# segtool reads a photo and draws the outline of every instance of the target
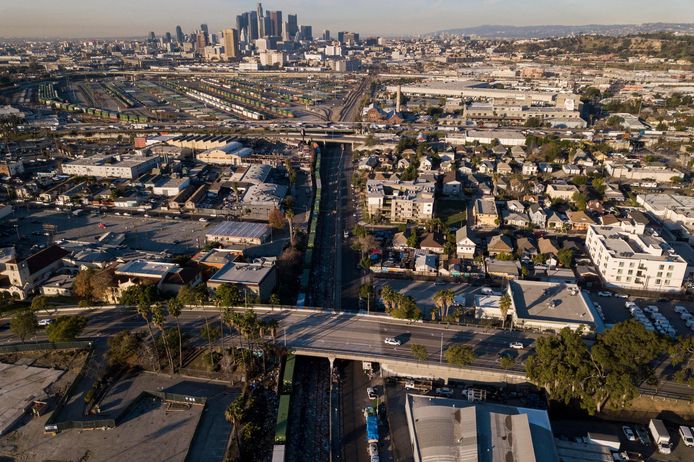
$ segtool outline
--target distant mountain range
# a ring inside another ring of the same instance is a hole
[[[432,33],[427,35],[440,35],[444,34],[459,35],[467,35],[487,38],[512,39],[562,37],[580,34],[597,34],[619,36],[639,33],[662,32],[674,32],[686,34],[694,34],[694,23],[646,23],[642,24],[618,24],[610,25],[594,24],[573,26],[563,25],[521,26],[493,25],[485,25],[444,30]]]

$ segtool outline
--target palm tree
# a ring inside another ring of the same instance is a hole
[[[236,440],[237,448],[240,448],[240,436],[239,427],[245,413],[243,402],[243,395],[241,395],[231,402],[225,411],[225,419],[232,425]]]
[[[153,347],[156,360],[155,361],[157,372],[160,372],[159,356],[157,349],[156,344],[150,322],[151,314],[150,306],[147,303],[139,302],[136,309],[138,314],[145,320]]]
[[[380,291],[380,295],[383,302],[388,313],[394,308],[395,302],[395,298],[396,292],[389,285],[385,285]]]
[[[176,323],[179,343],[179,369],[182,368],[182,337],[180,325],[179,318],[182,313],[183,304],[175,297],[168,300],[167,305],[168,309],[168,313],[174,318]]]
[[[444,289],[439,291],[435,294],[433,298],[436,306],[439,310],[440,314],[440,318],[443,319],[447,317],[449,308],[452,304],[454,300],[454,292],[450,289]]]
[[[359,295],[361,298],[365,298],[367,302],[367,314],[370,314],[370,303],[374,292],[373,285],[369,283],[368,283],[361,285],[359,291]]]
[[[155,326],[160,330],[165,352],[169,361],[170,369],[172,375],[174,372],[174,367],[172,355],[168,345],[168,341],[166,335],[165,320],[165,316],[161,305],[158,303],[153,305],[151,309],[152,317],[152,321]]]
[[[296,245],[294,233],[293,223],[294,211],[291,209],[287,209],[285,212],[285,216],[288,223],[290,235],[290,243],[293,248]]]
[[[267,328],[268,328],[273,339],[273,341],[276,340],[277,334],[277,330],[279,326],[279,321],[276,319],[271,319],[265,322],[266,329]]]
[[[507,318],[509,310],[511,307],[511,299],[508,294],[504,294],[500,299],[499,304],[499,308],[501,313],[502,321],[502,329],[505,328],[505,322]]]

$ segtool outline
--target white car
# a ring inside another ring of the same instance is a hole
[[[520,350],[524,349],[524,346],[522,342],[511,342],[509,345],[509,347],[513,349]]]
[[[598,296],[603,297],[612,297],[613,295],[613,293],[608,291],[600,291],[599,293],[598,291]]]
[[[629,296],[625,294],[615,294],[616,297],[624,299],[628,299]]]
[[[369,399],[373,400],[377,398],[377,395],[374,388],[372,387],[368,387],[367,390],[367,395]]]
[[[38,326],[40,326],[44,327],[49,325],[52,323],[52,319],[48,318],[46,318],[38,321]]]
[[[201,222],[207,222],[208,220],[206,218],[202,217],[198,220]]]
[[[392,337],[389,337],[384,340],[384,342],[385,344],[393,346],[399,346],[403,343],[401,341],[397,339]]]

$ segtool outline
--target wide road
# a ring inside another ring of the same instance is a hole
[[[429,362],[439,362],[441,351],[453,344],[466,344],[474,347],[478,357],[472,366],[498,369],[497,357],[498,351],[507,350],[510,342],[521,341],[526,347],[519,359],[523,359],[538,335],[517,331],[505,331],[490,328],[463,326],[442,326],[400,321],[383,316],[362,316],[354,314],[338,314],[289,310],[279,310],[274,312],[258,313],[262,319],[277,319],[279,323],[276,342],[294,349],[319,350],[323,352],[334,352],[337,357],[343,354],[354,354],[365,355],[378,359],[395,358],[413,361],[410,344],[424,345],[429,353]],[[120,331],[144,328],[144,322],[132,309],[118,308],[83,312],[89,321],[82,338],[95,338],[112,335]],[[199,330],[206,322],[219,323],[219,311],[185,310],[180,318],[181,327],[194,339],[199,339]],[[5,320],[0,331],[0,346],[20,341],[7,328]],[[400,346],[389,346],[384,343],[385,337],[398,337],[404,343]],[[224,342],[238,341],[236,333],[227,328]],[[35,341],[46,340],[43,331],[39,331]],[[174,319],[169,319],[169,327],[175,326]],[[49,317],[39,312],[39,319]],[[515,369],[521,372],[520,360]]]

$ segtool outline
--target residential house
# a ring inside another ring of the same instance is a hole
[[[499,219],[495,199],[487,196],[475,200],[473,208],[473,216],[476,226],[487,227],[497,227]]]
[[[529,162],[524,162],[522,166],[522,174],[525,176],[533,176],[537,175],[538,171],[538,165],[533,162],[531,162],[527,161]]]
[[[457,176],[456,171],[447,171],[442,180],[442,192],[444,196],[451,197],[459,197],[462,191],[462,183],[458,180]]]
[[[538,249],[540,254],[547,256],[551,255],[556,257],[559,251],[557,246],[552,239],[543,237],[538,240]]]
[[[476,247],[476,243],[471,239],[467,226],[464,226],[456,231],[456,242],[457,256],[460,258],[473,259],[475,254]]]
[[[543,208],[537,203],[534,203],[529,206],[528,211],[529,217],[532,225],[542,229],[546,227],[547,220],[547,216]]]
[[[437,255],[420,253],[416,256],[415,261],[415,266],[414,268],[415,272],[423,274],[436,274],[438,265],[438,259]]]
[[[438,254],[442,254],[444,251],[444,240],[441,234],[435,233],[426,233],[420,242],[420,249],[425,251]]]
[[[583,232],[587,231],[588,227],[591,225],[596,224],[594,220],[588,216],[585,212],[581,211],[567,211],[566,214],[572,231]]]
[[[544,173],[550,173],[554,172],[554,168],[553,164],[545,162],[541,162],[538,164],[538,168],[539,172]]]
[[[508,226],[522,227],[526,227],[530,225],[530,221],[528,217],[525,213],[521,213],[511,212],[507,211],[504,217],[504,223]]]
[[[571,201],[575,193],[579,192],[578,188],[574,185],[562,184],[551,184],[547,186],[546,195],[552,199],[559,200],[567,201]]]
[[[495,169],[495,165],[493,161],[485,160],[478,165],[478,172],[486,174],[490,174],[494,173]]]
[[[520,201],[516,200],[511,200],[506,203],[506,207],[510,212],[523,213],[525,212],[525,207]]]
[[[504,174],[510,174],[513,172],[512,168],[508,163],[504,162],[501,162],[497,164],[496,168],[496,172],[503,175]]]
[[[521,237],[516,240],[516,252],[521,258],[530,259],[538,254],[538,249],[532,238],[525,237]]]
[[[562,217],[560,213],[555,211],[551,210],[548,212],[547,223],[546,228],[552,230],[564,230],[567,225],[566,220]]]
[[[491,238],[487,246],[487,250],[490,256],[496,256],[503,253],[506,254],[510,254],[514,251],[513,244],[511,240],[508,236],[504,235],[495,235],[491,237]]]
[[[567,164],[562,165],[562,170],[565,174],[570,175],[580,175],[581,171],[581,168],[575,165]]]

